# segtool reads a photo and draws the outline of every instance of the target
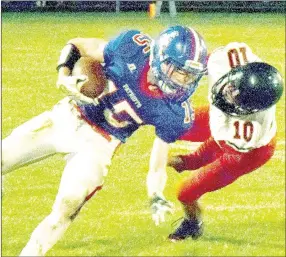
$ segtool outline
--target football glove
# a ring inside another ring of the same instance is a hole
[[[150,204],[152,216],[152,219],[155,223],[156,226],[165,221],[165,215],[166,213],[171,214],[174,212],[173,208],[173,204],[162,197],[156,195],[151,199]]]
[[[80,75],[78,76],[65,76],[58,80],[56,86],[67,95],[72,99],[78,101],[82,102],[84,104],[93,104],[97,105],[98,103],[98,99],[94,99],[86,96],[81,93],[80,92],[81,87],[88,81],[88,77],[85,75]]]

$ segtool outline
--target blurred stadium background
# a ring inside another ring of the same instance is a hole
[[[183,214],[175,195],[177,185],[186,174],[176,174],[172,169],[168,169],[169,177],[165,192],[166,197],[175,202],[175,215],[167,217],[166,223],[158,227],[154,226],[150,216],[145,183],[150,152],[155,133],[152,127],[143,127],[133,135],[127,143],[121,147],[114,158],[102,191],[84,206],[81,213],[64,237],[48,254],[48,256],[285,256],[285,93],[277,106],[278,143],[275,155],[266,165],[222,190],[205,195],[200,201],[204,207],[205,235],[197,241],[189,241],[173,244],[166,240],[167,235],[174,229],[171,224]],[[29,119],[52,107],[64,95],[55,88],[57,74],[55,69],[60,50],[71,37],[101,37],[108,40],[124,29],[137,28],[153,36],[169,25],[178,24],[191,26],[198,30],[206,40],[210,52],[216,48],[232,41],[245,42],[264,60],[277,67],[285,79],[285,1],[176,1],[178,16],[172,19],[168,13],[168,4],[164,1],[161,18],[150,20],[147,13],[149,1],[117,1],[119,6],[113,1],[1,1],[2,17],[2,139],[11,133],[12,129]],[[40,221],[50,212],[58,187],[64,163],[63,156],[57,155],[40,162],[20,169],[7,175],[4,182],[5,192],[2,198],[2,256],[17,256]],[[201,84],[193,98],[193,105],[207,104],[207,80],[203,79]],[[172,145],[171,153],[182,153],[198,146],[179,142]]]
[[[72,1],[38,1],[2,1],[2,10],[6,11],[10,10],[17,11],[30,10],[37,11],[41,10],[50,11],[54,10],[58,11],[60,10],[71,11],[97,11],[101,12],[124,11],[147,11],[149,4],[157,1],[122,1],[118,0],[100,1],[80,1],[76,0]],[[248,1],[176,1],[177,10],[181,12],[196,11],[236,11],[244,11],[253,12],[264,11],[285,12],[285,1],[273,1],[269,0],[259,1],[253,1]],[[164,1],[162,7],[162,11],[168,11],[168,1]]]

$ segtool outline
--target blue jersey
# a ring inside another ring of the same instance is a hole
[[[188,129],[189,129],[192,123],[192,110],[188,101],[181,103],[171,103],[160,97],[153,96],[147,89],[147,73],[149,69],[149,57],[151,38],[137,30],[130,30],[121,34],[107,44],[104,50],[105,72],[109,81],[108,85],[103,93],[100,97],[98,105],[87,104],[79,105],[82,114],[88,122],[95,125],[106,132],[114,136],[123,142],[135,131],[142,125],[151,125],[155,126],[156,135],[168,143],[173,142]]]

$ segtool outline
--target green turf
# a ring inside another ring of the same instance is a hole
[[[202,196],[201,202],[204,207],[205,235],[197,241],[189,241],[173,244],[166,240],[166,236],[173,230],[171,223],[183,215],[175,196],[176,187],[185,174],[175,174],[173,170],[168,169],[169,180],[164,194],[175,203],[175,214],[159,227],[155,227],[151,221],[146,194],[145,181],[154,132],[152,127],[142,128],[134,134],[126,144],[121,147],[114,158],[102,191],[84,206],[81,213],[62,239],[49,251],[48,256],[285,256],[285,200],[284,196],[285,180],[285,143],[285,97],[283,96],[277,106],[278,144],[275,157],[263,167],[222,190]],[[203,35],[210,50],[232,41],[245,42],[263,59],[277,67],[285,77],[285,22],[283,14],[267,14],[193,13],[180,13],[176,20],[169,20],[167,13],[159,20],[149,20],[146,13],[103,13],[2,13],[2,137],[7,136],[14,128],[30,118],[52,107],[64,95],[54,87],[57,75],[55,69],[60,50],[68,39],[75,37],[102,37],[109,39],[125,28],[139,28],[153,36],[169,25],[177,23],[192,26]],[[58,155],[6,175],[5,184],[5,194],[2,200],[2,256],[17,256],[28,240],[31,233],[37,225],[50,211],[56,194],[64,164],[62,156]],[[195,105],[206,104],[207,81],[203,78],[202,85],[193,97]],[[172,153],[183,151],[174,149]]]

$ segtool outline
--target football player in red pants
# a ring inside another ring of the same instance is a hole
[[[253,54],[248,46],[242,43],[231,43],[225,47],[217,49],[209,58],[208,66],[210,89],[210,107],[198,108],[195,112],[196,116],[192,129],[179,139],[196,142],[204,142],[194,153],[170,157],[168,164],[179,172],[186,170],[193,170],[179,188],[178,197],[183,206],[185,213],[185,218],[175,232],[169,235],[171,241],[183,240],[189,237],[196,239],[203,234],[203,226],[200,208],[197,201],[203,194],[220,189],[232,183],[242,175],[252,172],[266,163],[274,154],[276,142],[275,137],[276,132],[275,105],[282,95],[282,79],[279,73],[274,67],[262,62]]]

